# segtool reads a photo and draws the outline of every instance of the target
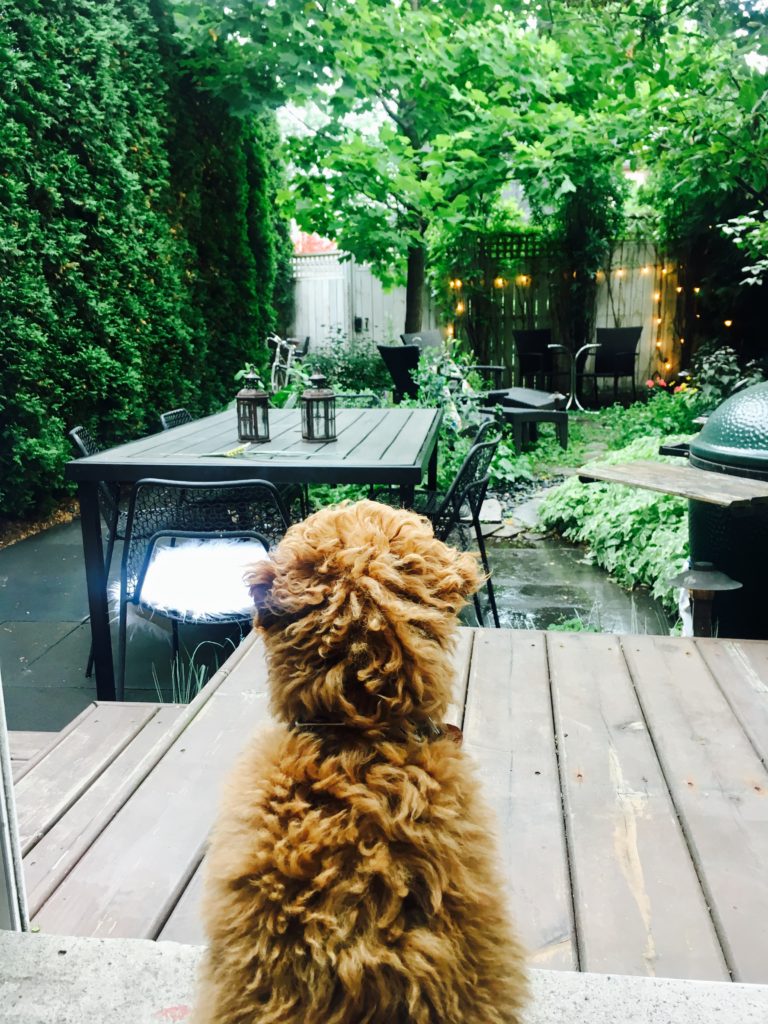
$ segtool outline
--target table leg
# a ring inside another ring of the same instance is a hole
[[[437,490],[437,477],[438,455],[438,445],[436,440],[427,468],[427,489],[433,492]]]
[[[415,494],[415,488],[413,484],[400,484],[400,504],[402,508],[412,509],[413,507]]]
[[[78,489],[81,518],[81,524],[95,673],[97,700],[116,700],[107,594],[107,580],[105,571],[98,497],[98,482],[81,482]]]

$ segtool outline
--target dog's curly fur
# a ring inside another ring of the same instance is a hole
[[[518,1024],[526,993],[522,953],[508,926],[487,814],[477,797],[477,780],[461,750],[450,737],[427,738],[427,720],[441,721],[451,697],[450,655],[458,611],[480,583],[476,560],[437,541],[427,520],[368,500],[323,510],[290,528],[271,561],[254,565],[249,578],[267,651],[272,713],[283,725],[254,741],[232,777],[208,856],[204,915],[210,940],[194,1019],[197,1024]]]

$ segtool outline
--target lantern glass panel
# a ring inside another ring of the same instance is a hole
[[[256,378],[251,379],[249,375],[246,379],[248,386],[244,387],[237,395],[237,410],[238,436],[241,441],[264,442],[269,440],[268,396],[265,391],[257,386],[259,382]]]

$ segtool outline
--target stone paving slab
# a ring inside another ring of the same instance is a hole
[[[199,947],[139,940],[101,940],[0,932],[0,1024],[143,1024],[188,1022],[194,997],[194,978],[202,951]],[[524,1024],[764,1024],[768,1017],[768,986],[542,971],[531,971],[533,999]]]
[[[82,542],[79,519],[70,523],[59,525],[0,550],[0,620],[13,621],[43,621],[60,622],[81,621],[88,616],[85,577],[83,567]]]

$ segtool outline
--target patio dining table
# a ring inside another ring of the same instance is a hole
[[[428,488],[436,488],[437,442],[442,411],[435,409],[337,409],[337,437],[333,442],[311,443],[302,441],[299,410],[270,409],[270,440],[262,444],[244,445],[238,441],[235,409],[231,409],[70,462],[66,473],[78,486],[97,695],[99,700],[115,700],[114,672],[98,493],[99,481],[130,483],[145,478],[211,482],[249,478],[281,483],[388,485],[399,487],[401,503],[408,506],[426,470]]]

